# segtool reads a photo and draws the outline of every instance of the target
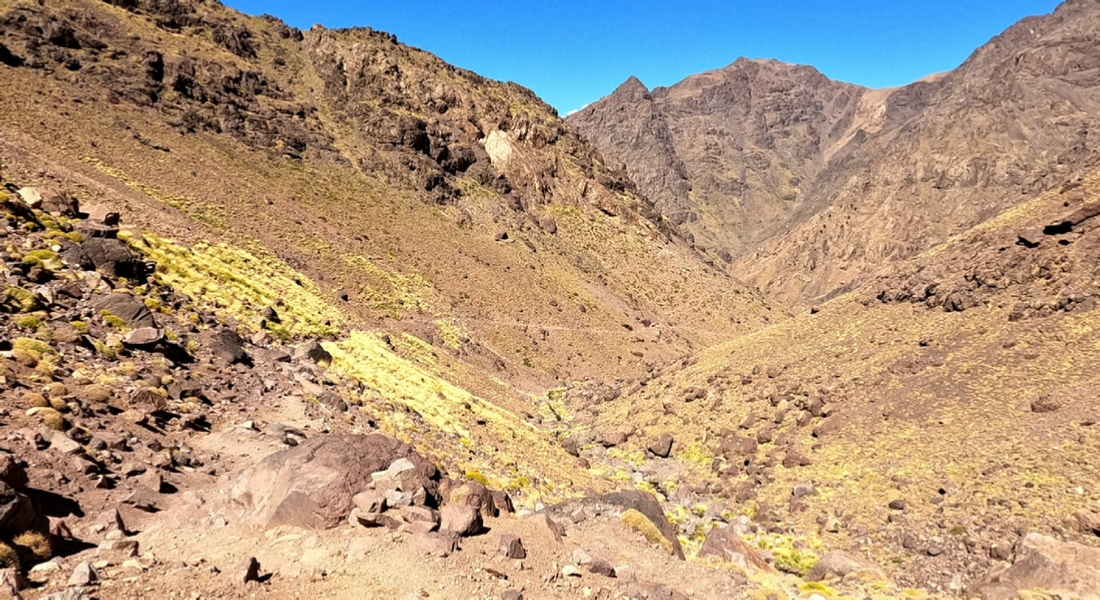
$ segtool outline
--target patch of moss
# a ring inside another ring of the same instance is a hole
[[[104,322],[108,325],[122,331],[129,329],[129,328],[125,320],[113,314],[106,310],[102,310],[100,314]]]
[[[43,341],[31,338],[21,338],[13,339],[12,344],[13,350],[20,350],[36,356],[40,360],[42,355],[52,354],[56,353],[55,349]]]
[[[0,307],[4,312],[13,313],[24,313],[33,311],[38,309],[40,305],[34,294],[28,290],[17,286],[7,286],[0,295]]]
[[[69,409],[68,404],[62,399],[58,397],[51,397],[49,400],[50,407],[59,412],[67,412]]]
[[[50,271],[55,271],[60,269],[64,266],[59,256],[53,251],[46,249],[42,249],[29,252],[23,256],[22,263],[27,266],[41,268]]]
[[[621,514],[620,520],[628,527],[640,533],[650,542],[659,546],[670,554],[673,554],[674,548],[671,542],[663,536],[655,524],[651,521],[645,515],[634,509],[630,509]]]
[[[489,480],[481,472],[477,471],[470,470],[465,472],[465,479],[473,481],[489,487]]]
[[[775,558],[774,565],[778,570],[804,577],[816,564],[820,557],[809,548],[795,548],[795,539],[789,536],[781,535],[761,535],[759,536],[746,536],[746,541],[754,542],[758,548],[770,551]]]
[[[82,321],[76,320],[70,322],[70,325],[74,327],[78,331],[81,333],[88,333],[88,327],[86,323]]]
[[[284,301],[280,313],[281,325],[291,336],[325,336],[335,334],[343,318],[314,283],[256,244],[249,251],[226,244],[197,244],[189,248],[150,234],[139,237],[119,236],[132,247],[158,263],[156,276],[159,282],[168,284],[192,298],[197,304],[220,308],[222,313],[230,315],[243,323],[253,323],[255,315],[262,307],[276,305],[278,300]],[[198,323],[198,315],[188,317]]]
[[[21,329],[29,331],[34,331],[42,326],[43,322],[40,318],[34,315],[27,315],[16,319],[15,324]]]
[[[147,309],[151,311],[156,312],[160,311],[162,307],[162,303],[158,299],[151,297],[147,297],[143,302]]]

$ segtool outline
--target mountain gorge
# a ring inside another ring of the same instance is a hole
[[[959,69],[892,90],[870,90],[829,80],[811,68],[745,60],[648,93],[634,80],[568,119],[608,155],[623,161],[641,188],[709,254],[731,261],[730,271],[777,299],[790,303],[813,303],[864,280],[880,266],[915,254],[1059,182],[1060,178],[1094,155],[1098,82],[1094,32],[1100,9],[1094,1],[1064,3],[1050,16],[1025,19],[978,50]],[[657,180],[647,174],[665,164],[681,165],[677,181]],[[661,158],[640,149],[663,149]],[[647,137],[666,141],[651,145]]]
[[[1093,456],[1100,441],[1095,390],[1100,380],[1100,162],[1091,130],[1100,111],[1100,1],[1070,0],[1051,15],[1026,19],[985,45],[957,70],[895,89],[875,90],[831,80],[812,68],[748,58],[654,91],[635,78],[567,120],[522,86],[489,80],[369,28],[297,30],[270,16],[249,17],[211,0],[0,0],[0,539],[0,596],[59,599],[173,597],[507,598],[749,598],[753,600],[1093,598],[1100,587],[1100,492]]]

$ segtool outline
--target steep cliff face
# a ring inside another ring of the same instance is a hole
[[[1025,19],[979,49],[957,70],[892,90],[869,90],[830,81],[811,69],[741,60],[725,69],[695,76],[665,90],[654,90],[652,107],[669,126],[676,158],[686,166],[692,191],[688,197],[700,219],[683,225],[705,249],[734,255],[732,271],[785,303],[818,301],[858,281],[882,265],[913,254],[990,217],[1052,183],[1096,151],[1097,108],[1100,104],[1100,54],[1095,43],[1100,4],[1090,1],[1069,1],[1048,16]],[[623,159],[632,173],[660,168],[621,150],[602,115],[608,112],[631,113],[613,94],[569,120],[608,154]],[[657,194],[648,184],[639,183],[642,193]]]

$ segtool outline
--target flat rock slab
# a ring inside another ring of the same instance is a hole
[[[367,435],[326,435],[306,440],[297,446],[270,455],[238,476],[231,490],[231,499],[245,508],[244,520],[268,528],[287,525],[309,529],[326,529],[338,526],[346,520],[354,505],[352,498],[366,489],[373,473],[384,470],[398,458],[407,458],[415,465],[420,482],[430,497],[433,504],[438,504],[438,473],[433,465],[422,458],[407,444],[380,434]]]

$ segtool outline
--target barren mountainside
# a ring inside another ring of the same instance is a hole
[[[1033,194],[1059,184],[1059,179],[1094,153],[1100,58],[1095,41],[1100,5],[1092,0],[1072,0],[1046,16],[1026,19],[983,46],[955,71],[891,90],[870,90],[830,81],[811,68],[744,60],[646,94],[635,81],[569,118],[570,123],[609,155],[623,161],[645,195],[666,201],[657,205],[694,236],[696,245],[716,256],[732,256],[731,271],[782,302],[811,303],[863,279],[881,265],[910,256],[992,216]],[[646,135],[666,136],[665,157],[638,151]],[[686,181],[662,173],[665,164],[684,165],[666,173],[687,173]]]
[[[747,59],[651,92],[635,78],[566,122],[528,89],[479,77],[369,28],[299,31],[272,17],[248,17],[211,0],[0,0],[0,595],[16,598],[525,598],[823,600],[1096,598],[1100,585],[1100,490],[1095,455],[1100,443],[1100,162],[1091,130],[1100,111],[1100,1],[1070,1],[1052,15],[1025,20],[984,46],[957,70],[895,90],[872,90],[830,80],[810,67]]]

